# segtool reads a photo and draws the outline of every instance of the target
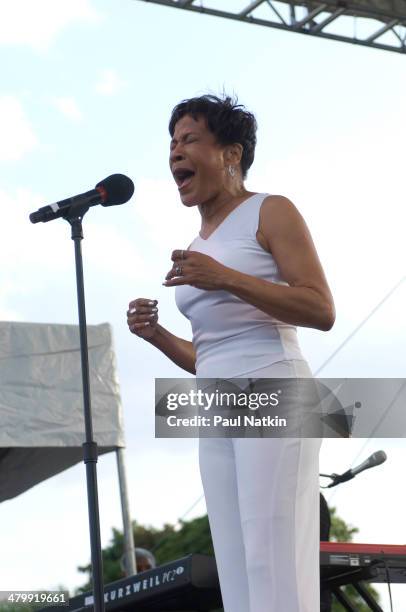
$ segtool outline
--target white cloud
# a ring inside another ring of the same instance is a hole
[[[114,95],[122,88],[124,83],[115,71],[111,69],[106,69],[101,72],[99,81],[96,85],[96,91],[103,95]]]
[[[37,139],[27,117],[26,116],[22,105],[17,97],[9,95],[0,96],[0,132],[1,136],[0,143],[0,161],[14,161],[19,159],[24,155],[34,149],[38,144]]]
[[[67,97],[59,97],[54,100],[54,104],[61,113],[74,122],[79,122],[83,119],[83,115],[75,99],[76,98],[65,96]]]
[[[63,29],[75,22],[82,21],[93,23],[100,19],[100,15],[91,4],[90,0],[49,0],[14,0],[7,2],[3,1],[1,8],[0,33],[0,44],[7,45],[27,45],[43,51],[48,48]]]

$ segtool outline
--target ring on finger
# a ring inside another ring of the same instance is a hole
[[[182,267],[178,264],[177,264],[174,269],[176,275],[181,276],[182,274]]]

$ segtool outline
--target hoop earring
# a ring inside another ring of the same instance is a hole
[[[229,164],[228,169],[229,175],[232,177],[234,177],[236,172],[235,173],[235,169],[234,166],[230,165]]]

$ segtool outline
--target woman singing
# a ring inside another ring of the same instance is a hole
[[[256,378],[311,377],[311,371],[299,348],[295,326],[304,326],[326,331],[333,326],[335,315],[333,299],[309,232],[303,218],[290,200],[283,196],[247,191],[243,184],[253,160],[256,142],[256,121],[253,115],[230,99],[208,95],[180,102],[173,110],[169,125],[171,138],[169,163],[183,205],[197,208],[201,216],[201,231],[187,249],[175,249],[172,253],[173,264],[164,284],[168,287],[176,286],[175,295],[178,308],[192,323],[193,342],[174,336],[158,323],[157,300],[138,298],[131,302],[127,313],[129,330],[155,346],[180,367],[200,378]],[[319,503],[318,460],[321,438],[215,438],[199,438],[199,461],[225,612],[320,612],[319,558]]]

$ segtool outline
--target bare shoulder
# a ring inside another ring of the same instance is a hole
[[[275,243],[279,238],[286,237],[290,234],[291,238],[295,235],[306,232],[306,226],[303,218],[299,211],[290,199],[282,195],[268,195],[261,204],[257,235],[257,239],[263,247],[271,253],[275,247]]]
[[[266,217],[272,216],[274,218],[287,215],[291,216],[297,215],[301,216],[297,208],[294,204],[288,197],[281,195],[267,195],[264,199],[261,205],[261,216]]]

